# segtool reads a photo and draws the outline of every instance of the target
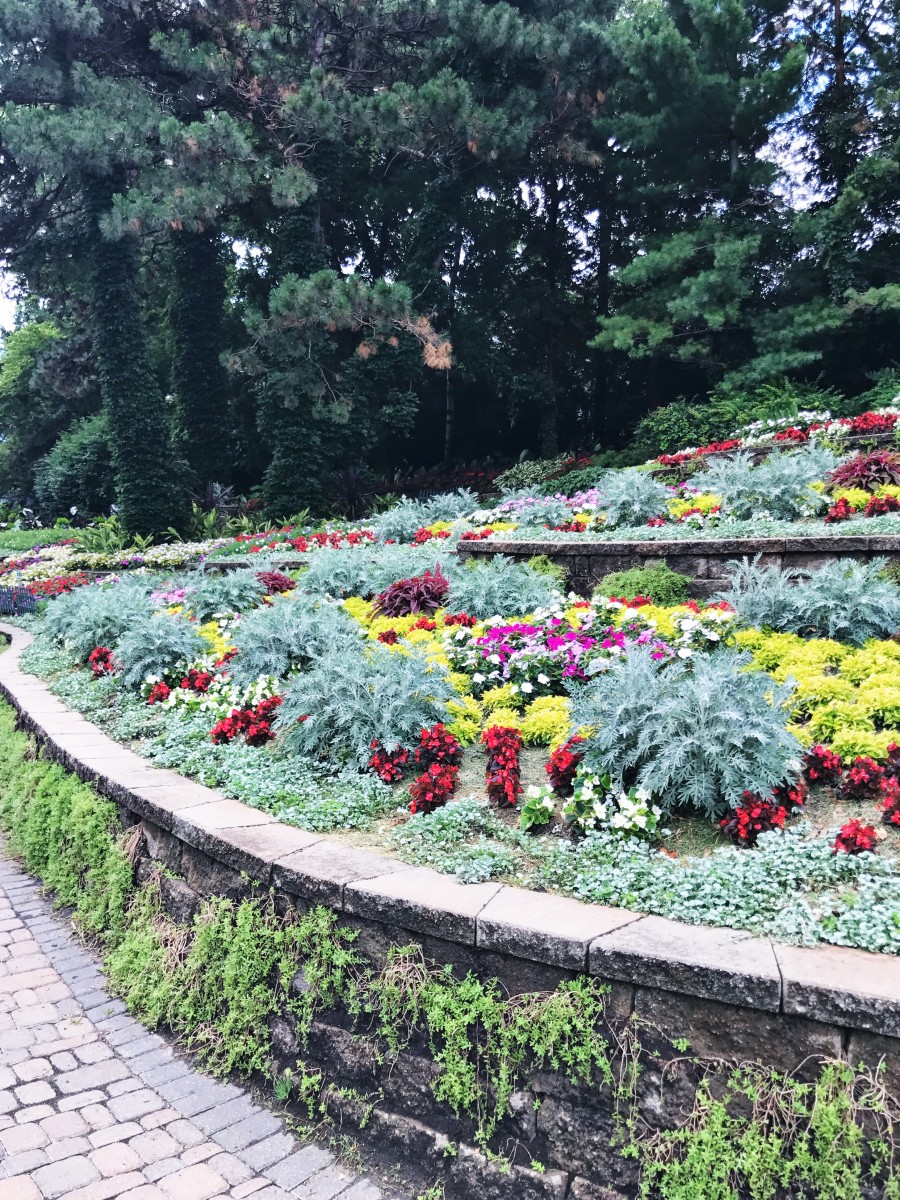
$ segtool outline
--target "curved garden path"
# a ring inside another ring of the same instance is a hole
[[[256,1104],[249,1092],[198,1073],[171,1045],[128,1015],[122,1002],[109,996],[95,958],[74,938],[64,919],[53,911],[37,883],[5,855],[0,846],[0,1200],[225,1200],[289,1200],[387,1200],[381,1187],[338,1163],[328,1149],[298,1142],[278,1118]]]

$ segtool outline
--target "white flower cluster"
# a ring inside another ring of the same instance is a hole
[[[563,807],[563,817],[581,832],[606,829],[620,836],[646,836],[657,833],[663,814],[661,808],[653,803],[650,793],[640,787],[617,791],[610,788],[608,779],[595,774],[583,765],[578,766],[573,794]]]

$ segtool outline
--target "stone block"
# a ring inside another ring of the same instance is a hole
[[[863,1065],[872,1070],[880,1069],[882,1079],[889,1093],[895,1101],[900,1101],[900,1038],[888,1037],[854,1029],[850,1034],[846,1056],[851,1065],[855,1067]]]
[[[172,920],[183,925],[189,925],[192,921],[200,906],[200,897],[182,879],[163,874],[159,880],[160,893],[163,907]]]
[[[175,814],[186,809],[210,803],[212,799],[217,798],[218,793],[190,780],[184,779],[177,783],[161,783],[142,785],[131,788],[127,802],[134,812],[162,828],[172,831]]]
[[[639,919],[639,915],[624,910],[586,904],[570,898],[504,886],[483,908],[477,919],[477,943],[479,947],[578,971],[586,970],[589,944],[596,938]]]
[[[218,798],[211,803],[193,806],[173,814],[172,830],[175,835],[191,846],[223,862],[227,862],[233,848],[219,835],[237,828],[273,825],[277,824],[272,816],[231,799]]]
[[[837,1027],[779,1013],[763,1012],[707,999],[703,1000],[653,989],[638,988],[635,997],[635,1013],[641,1023],[648,1023],[670,1043],[683,1037],[689,1042],[689,1055],[737,1062],[752,1060],[785,1072],[794,1073],[805,1060],[817,1057],[836,1058],[842,1055],[842,1031]]]
[[[821,1021],[896,1037],[900,1036],[900,958],[840,947],[796,947],[775,943],[774,951],[783,980],[785,1012]]]
[[[502,885],[491,883],[470,885],[462,884],[455,879],[426,868],[406,868],[381,877],[347,883],[344,890],[344,907],[346,911],[361,916],[389,922],[404,929],[474,945],[476,938],[476,919],[487,903],[497,895]]]
[[[239,872],[219,861],[213,856],[185,842],[181,842],[181,872],[190,888],[202,897],[225,896],[230,899],[237,900],[244,899],[251,890],[250,883],[242,877]]]
[[[288,893],[314,902],[327,904],[336,909],[342,909],[346,884],[411,869],[403,863],[363,850],[325,839],[307,849],[291,853],[273,863],[272,882],[276,887]]]
[[[647,916],[599,938],[589,948],[589,967],[591,974],[614,979],[773,1012],[779,1011],[781,999],[781,978],[772,945],[767,941],[736,930],[689,925],[655,916]]]
[[[271,877],[272,863],[277,859],[308,848],[323,840],[322,834],[315,834],[278,822],[222,829],[217,832],[217,845],[212,852],[217,860],[263,884],[267,884]]]
[[[567,1172],[551,1169],[539,1172],[520,1166],[513,1166],[507,1169],[470,1146],[461,1144],[457,1153],[449,1162],[447,1171],[449,1196],[459,1200],[563,1200],[568,1186]]]

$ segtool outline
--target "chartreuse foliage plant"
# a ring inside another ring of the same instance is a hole
[[[597,594],[632,599],[638,596],[648,597],[658,606],[674,606],[688,600],[690,579],[673,570],[664,563],[653,567],[638,567],[608,574],[602,578],[596,590]]]
[[[860,1200],[876,1191],[887,1200],[900,1198],[895,1156],[898,1107],[879,1074],[843,1061],[807,1062],[807,1082],[750,1063],[730,1068],[725,1063],[692,1060],[701,1077],[686,1119],[671,1129],[645,1123],[639,1102],[648,1060],[658,1072],[660,1051],[646,1052],[639,1020],[623,1026],[610,1019],[603,984],[583,977],[561,983],[553,992],[507,996],[495,982],[427,963],[419,946],[392,946],[381,969],[368,964],[355,945],[357,934],[340,926],[336,914],[321,907],[301,915],[280,913],[269,894],[208,901],[189,927],[176,924],[161,909],[158,875],[135,888],[129,850],[136,840],[121,833],[114,807],[88,787],[38,755],[28,737],[15,731],[11,710],[0,708],[0,821],[30,870],[41,875],[63,903],[73,904],[82,927],[102,940],[111,983],[142,1021],[172,1028],[215,1072],[263,1073],[282,1079],[273,1062],[271,1020],[291,1016],[303,1054],[316,1016],[338,1009],[387,1065],[415,1039],[424,1039],[439,1069],[431,1088],[436,1100],[470,1121],[475,1141],[494,1156],[494,1135],[530,1071],[554,1069],[574,1084],[606,1088],[613,1119],[612,1144],[639,1163],[641,1200]],[[316,1094],[325,1081],[298,1062],[304,1081],[300,1098],[311,1114],[325,1112]]]

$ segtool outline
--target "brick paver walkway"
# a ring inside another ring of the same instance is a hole
[[[64,920],[54,913],[34,881],[0,853],[0,1200],[114,1200],[213,1200],[217,1198],[264,1200],[383,1200],[383,1189],[340,1165],[325,1148],[300,1144],[274,1115],[255,1104],[249,1093],[196,1072],[167,1042],[130,1018],[121,1002],[110,998],[94,957],[73,938]]]

